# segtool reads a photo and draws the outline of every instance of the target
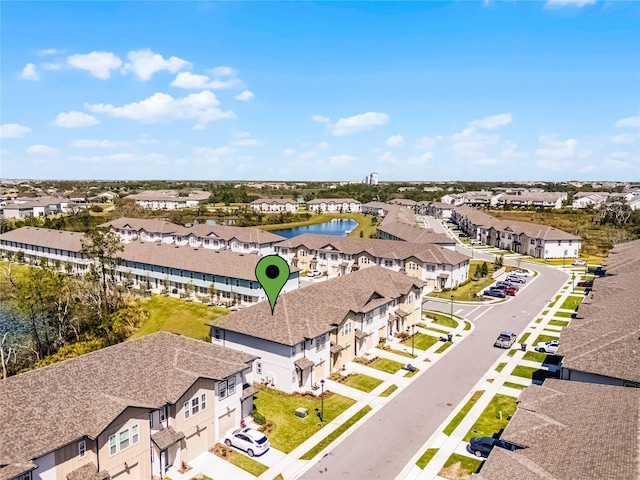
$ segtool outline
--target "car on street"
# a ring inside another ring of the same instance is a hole
[[[493,448],[496,447],[503,448],[509,450],[515,450],[515,445],[509,443],[502,440],[490,437],[472,437],[467,448],[469,452],[478,457],[487,457]]]
[[[312,278],[317,276],[321,276],[323,274],[318,270],[309,270],[307,274],[308,279],[309,278]]]
[[[494,344],[494,347],[502,348],[506,348],[506,349],[510,348],[515,343],[516,339],[516,334],[512,332],[508,331],[502,331],[499,335]]]
[[[256,455],[261,455],[270,449],[270,443],[267,437],[259,431],[249,427],[244,428],[240,427],[228,431],[225,436],[224,443],[229,447],[235,447],[246,452],[248,456],[252,457]]]
[[[488,289],[483,292],[483,296],[488,296],[500,298],[505,298],[506,294],[503,290],[499,289]]]
[[[554,340],[552,341],[546,342],[542,342],[538,343],[534,349],[539,352],[544,353],[556,354],[559,345],[559,341],[558,340]]]
[[[586,266],[587,264],[587,262],[582,260],[574,260],[572,263],[573,266]]]

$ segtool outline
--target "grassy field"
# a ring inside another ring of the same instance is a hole
[[[500,363],[495,369],[497,372],[501,372],[507,364],[506,362],[502,362],[504,363]]]
[[[525,343],[529,337],[531,333],[529,332],[527,332],[518,339],[518,343]]]
[[[440,476],[452,480],[459,480],[469,478],[471,475],[479,470],[483,462],[465,455],[455,454],[454,452],[445,463],[443,467],[438,474]]]
[[[480,301],[484,299],[481,297],[474,296],[482,291],[495,281],[490,278],[494,271],[492,262],[487,262],[488,268],[488,273],[487,277],[475,280],[472,278],[475,272],[476,265],[483,263],[483,260],[470,260],[469,273],[471,280],[470,282],[454,290],[446,292],[432,292],[428,294],[428,296],[447,299],[450,300],[451,296],[453,296],[454,301]]]
[[[447,425],[443,431],[444,434],[449,435],[455,430],[469,411],[475,404],[485,391],[476,391],[463,407],[454,417],[448,425]]]
[[[451,328],[457,328],[459,324],[455,317],[452,319],[450,315],[445,315],[437,312],[427,311],[423,311],[423,315],[431,319],[431,323]]]
[[[360,410],[330,434],[302,456],[300,460],[310,460],[314,457],[330,444],[361,418],[371,411],[371,407],[367,405]]]
[[[546,353],[531,351],[527,351],[523,357],[524,360],[534,361],[535,362],[544,363],[547,357]]]
[[[431,448],[426,450],[424,454],[416,461],[416,465],[421,469],[424,469],[433,457],[437,453],[439,449]]]
[[[548,325],[564,327],[568,325],[569,323],[569,321],[557,320],[550,320],[548,323]]]
[[[288,453],[322,428],[317,417],[313,412],[321,407],[321,398],[298,395],[292,395],[258,386],[258,391],[254,403],[257,410],[269,421],[274,425],[273,431],[269,435],[270,442],[273,447],[284,452]],[[355,403],[355,400],[333,393],[327,395],[325,391],[324,408],[324,414],[325,424],[331,421]],[[300,418],[294,415],[295,410],[300,407],[308,409],[311,414],[305,418]]]
[[[379,379],[362,374],[356,374],[354,375],[350,375],[347,379],[343,384],[356,389],[366,392],[370,392],[380,385],[383,381]]]
[[[503,386],[516,389],[523,389],[527,388],[527,386],[516,383],[510,382],[504,382]]]
[[[444,352],[447,348],[451,346],[453,342],[446,342],[441,345],[434,353],[439,354]]]
[[[388,359],[379,357],[367,366],[371,367],[387,373],[393,374],[399,371],[404,365],[404,364]]]
[[[556,312],[553,317],[569,318],[573,317],[571,316],[576,312]]]
[[[267,466],[245,455],[241,454],[230,455],[229,462],[232,464],[250,473],[255,476],[259,476],[267,470],[269,470]]]
[[[584,299],[584,296],[577,297],[575,296],[569,296],[562,304],[560,308],[563,309],[568,309],[573,310],[581,304]]]
[[[210,328],[204,322],[212,321],[221,316],[227,314],[229,310],[218,307],[211,307],[201,303],[190,302],[180,299],[158,295],[154,295],[150,300],[142,300],[141,303],[150,315],[148,320],[133,334],[131,338],[136,338],[159,331],[168,331],[199,339],[207,340],[210,334]]]
[[[531,344],[535,346],[539,343],[546,342],[554,340],[556,340],[559,338],[556,336],[552,336],[541,334],[536,338],[535,342]]]
[[[323,213],[321,214],[314,214],[308,221],[294,222],[281,224],[261,225],[256,227],[268,231],[293,228],[324,223],[331,221],[333,219],[348,219],[355,220],[359,225],[348,234],[349,237],[360,237],[360,232],[363,232],[363,237],[367,238],[376,233],[377,224],[372,224],[373,217],[358,213]]]
[[[421,333],[418,333],[414,335],[413,343],[415,349],[426,350],[438,342],[439,340],[437,337]],[[409,347],[411,347],[412,343],[411,337],[403,341],[402,345]]]
[[[382,397],[386,397],[390,396],[393,392],[397,390],[399,388],[394,384],[393,384],[383,391],[380,395]]]
[[[499,394],[494,396],[489,404],[469,431],[464,438],[464,441],[469,441],[471,437],[480,436],[486,436],[491,437],[498,436],[506,426],[511,416],[516,410],[516,397]]]

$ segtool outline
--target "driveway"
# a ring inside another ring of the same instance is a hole
[[[475,323],[476,328],[460,345],[449,352],[340,443],[328,454],[302,475],[302,479],[392,479],[396,477],[417,451],[431,436],[505,350],[493,348],[496,336],[502,329],[520,332],[533,320],[566,281],[568,274],[542,265],[536,267],[540,275],[508,302],[491,305],[472,305],[454,304],[454,312],[464,316]],[[450,303],[429,301],[426,305],[429,309],[449,312]]]

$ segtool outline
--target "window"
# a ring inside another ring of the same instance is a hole
[[[235,376],[227,378],[227,382],[228,394],[230,395],[235,393],[235,388],[236,380]]]
[[[385,267],[392,267],[393,265],[393,261],[391,260],[386,260],[384,261]]]
[[[149,418],[150,428],[153,428],[153,412],[150,412],[149,414]]]
[[[319,255],[320,259],[321,259],[325,260],[326,258],[326,254],[324,253],[320,253]]]
[[[32,480],[32,471],[25,473],[17,477],[16,476],[14,480]]]
[[[191,399],[191,413],[192,415],[196,415],[200,410],[199,399],[198,397]]]
[[[117,446],[116,439],[116,435],[112,435],[109,437],[109,441],[110,455],[112,456],[116,454],[117,452]]]
[[[369,264],[370,262],[369,258],[365,256],[361,257],[361,263],[365,264]]]
[[[414,293],[412,292],[410,292],[407,297],[407,303],[413,303],[414,301]]]
[[[207,406],[206,399],[206,393],[203,393],[201,396],[200,401],[201,409],[202,411],[206,410],[206,404]]]
[[[343,327],[342,335],[345,336],[351,333],[351,330],[352,326],[351,322],[346,322]]]
[[[261,362],[256,362],[256,374],[261,375],[262,373],[262,366]]]
[[[385,304],[381,306],[380,307],[380,315],[382,316],[386,314],[388,307],[388,306],[389,305]]]
[[[319,351],[325,348],[326,344],[326,334],[324,334],[317,337],[316,347],[316,351]]]
[[[373,317],[373,312],[366,312],[365,315],[365,321],[367,325],[372,323]]]
[[[184,418],[187,419],[190,417],[190,403],[189,401],[185,401],[183,407],[184,405]]]
[[[227,395],[227,382],[225,381],[221,381],[219,385],[219,396],[221,399],[226,397]]]
[[[338,260],[338,255],[336,254],[331,254],[331,260],[336,261]]]
[[[133,445],[137,444],[139,441],[139,426],[136,424],[131,427],[131,440]]]
[[[137,423],[129,428],[122,430],[115,434],[109,436],[109,447],[110,455],[112,456],[119,452],[120,452],[139,442],[139,427]],[[86,446],[85,451],[86,453]]]
[[[86,454],[86,443],[84,440],[78,443],[78,448],[79,456],[80,458],[84,458]]]
[[[167,406],[164,406],[164,407],[160,409],[160,422],[165,422],[167,417]]]

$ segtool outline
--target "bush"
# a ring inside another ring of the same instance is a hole
[[[259,425],[263,425],[266,424],[266,418],[255,409],[254,409],[251,414],[252,417],[255,423]]]
[[[97,205],[94,205],[90,207],[89,210],[93,212],[97,212],[98,213],[103,212],[103,208]]]

